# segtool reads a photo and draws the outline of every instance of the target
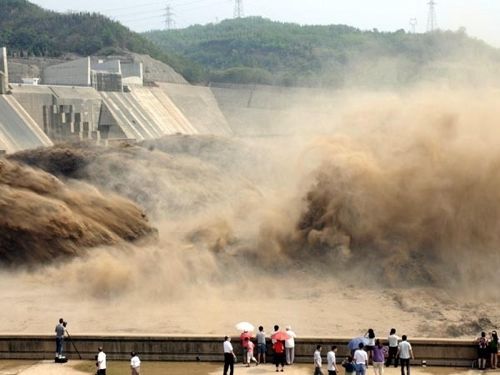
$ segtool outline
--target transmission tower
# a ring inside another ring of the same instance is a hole
[[[172,10],[172,8],[168,3],[165,9],[165,26],[166,30],[171,30],[174,28],[175,24],[174,18],[174,14]]]
[[[427,24],[427,32],[431,32],[435,31],[438,27],[437,22],[436,11],[435,6],[436,8],[436,2],[433,0],[428,1],[429,8]]]
[[[235,0],[234,9],[234,18],[239,18],[244,17],[243,4],[243,0]]]
[[[416,34],[416,27],[418,23],[417,18],[412,18],[409,20],[410,28],[410,33],[412,34]]]

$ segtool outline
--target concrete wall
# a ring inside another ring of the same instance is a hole
[[[137,351],[143,361],[196,361],[197,357],[203,361],[222,361],[222,337],[192,337],[134,336],[74,336],[65,343],[67,356],[71,359],[79,359],[75,347],[84,359],[93,360],[99,346],[103,346],[109,360],[128,360],[130,351]],[[410,341],[413,347],[415,358],[412,364],[420,364],[423,359],[431,366],[457,366],[470,367],[476,358],[477,350],[472,340],[416,339]],[[0,359],[53,359],[55,350],[55,339],[51,336],[0,336]],[[305,338],[296,340],[296,362],[312,363],[312,356],[317,344],[321,344],[323,348],[323,354],[325,357],[330,345],[338,345],[337,357],[340,362],[348,353],[347,345],[348,339],[344,338]],[[234,337],[232,341],[236,353],[241,361],[241,349],[238,338]],[[268,354],[272,353],[269,343],[268,348]]]
[[[228,135],[232,133],[209,88],[175,84],[169,87],[159,83],[159,87],[130,86],[130,92],[116,92],[98,91],[91,87],[55,85],[51,86],[31,86],[13,85],[13,95],[42,131],[49,135],[53,141],[88,139],[126,138],[137,140],[154,139],[171,134],[211,134]],[[11,149],[17,148],[12,146],[5,147]],[[173,101],[172,96],[176,98],[177,103]]]
[[[122,78],[124,84],[143,85],[144,78],[143,77],[143,64],[140,62],[123,62],[122,60],[121,64]]]
[[[42,83],[48,85],[59,85],[82,86],[91,86],[91,67],[90,58],[88,57],[56,65],[45,68],[43,72]]]
[[[122,75],[119,73],[113,73],[97,71],[91,70],[91,77],[92,87],[98,91],[119,92],[123,92]]]
[[[87,139],[92,137],[92,132],[98,131],[100,110],[101,111],[102,100],[98,92],[92,88],[59,86],[26,86],[14,85],[12,91],[13,95],[22,106],[35,121],[40,129],[51,136],[53,140]],[[57,117],[61,121],[54,121]],[[55,125],[59,129],[54,129]],[[86,133],[83,132],[84,127]],[[68,134],[68,138],[64,137]]]
[[[105,72],[116,73],[120,74],[121,72],[120,60],[111,60],[107,61],[99,60],[92,60],[91,63],[91,68],[92,70]]]
[[[167,83],[158,83],[159,86],[178,108],[181,110],[183,114],[198,131],[201,134],[229,135],[233,133],[218,105],[217,101],[209,87]]]
[[[53,91],[47,86],[29,86],[13,85],[12,94],[38,125],[40,129],[44,129],[44,113],[43,108],[55,104],[55,101],[53,95]]]
[[[35,122],[17,101],[13,95],[0,95],[0,149],[9,153],[13,152],[45,146],[51,146],[52,142],[43,132]]]
[[[6,47],[0,47],[0,94],[5,94],[8,92],[9,76],[8,69],[7,56],[7,52]]]
[[[331,133],[333,120],[337,114],[335,109],[339,107],[340,96],[338,92],[313,88],[295,88],[254,85],[243,85],[217,84],[210,87],[218,103],[228,122],[236,134],[245,136],[280,135],[305,134],[309,132],[313,134]]]
[[[41,78],[41,72],[39,68],[35,65],[27,63],[21,63],[13,62],[12,59],[9,59],[9,80],[11,84],[19,83],[23,83],[23,78]]]
[[[101,98],[98,92],[91,88],[54,86],[50,88],[53,94],[56,111],[52,111],[52,113],[57,112],[57,121],[51,121],[51,138],[59,141],[64,140],[77,139],[98,139],[99,116],[101,108],[102,102]]]
[[[180,133],[185,134],[197,134],[198,130],[194,127],[190,123],[179,110],[160,89],[154,88],[132,87],[130,93],[101,92],[101,96],[108,111],[126,135],[129,138],[138,140],[153,139],[158,138],[164,135]]]

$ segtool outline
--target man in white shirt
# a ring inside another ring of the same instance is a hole
[[[295,343],[294,339],[296,338],[296,334],[291,330],[291,326],[287,326],[286,328],[286,332],[289,337],[289,339],[285,340],[286,361],[287,365],[291,365],[294,363]]]
[[[140,366],[141,362],[138,356],[135,352],[131,352],[131,359],[130,363],[131,369],[131,375],[140,375]]]
[[[355,351],[354,356],[354,360],[356,367],[356,375],[365,375],[366,371],[366,367],[368,366],[368,356],[365,350],[363,349],[364,345],[363,343],[359,343],[358,349]]]
[[[228,336],[225,336],[225,340],[223,344],[224,356],[224,368],[223,375],[227,375],[227,372],[229,368],[230,375],[234,375],[234,364],[236,356],[233,351],[233,347]]]
[[[414,356],[411,345],[407,340],[407,336],[403,334],[402,338],[402,342],[399,344],[398,349],[397,356],[399,357],[401,368],[401,375],[405,375],[405,366],[407,370],[407,375],[410,375],[410,359],[414,359]]]
[[[330,351],[327,354],[327,360],[328,368],[327,366],[328,374],[329,375],[337,375],[336,358],[336,356],[337,346],[332,346]]]
[[[323,375],[321,367],[322,367],[321,349],[321,345],[317,345],[316,351],[314,353],[314,360],[315,370],[314,375]]]
[[[389,349],[388,356],[386,361],[385,366],[388,367],[392,364],[392,360],[394,360],[394,367],[398,367],[398,356],[397,358],[398,345],[400,338],[396,334],[396,329],[392,328],[388,337],[388,343]]]
[[[98,351],[97,360],[96,365],[98,369],[97,374],[98,375],[106,375],[106,355],[103,351],[103,348],[99,346]]]

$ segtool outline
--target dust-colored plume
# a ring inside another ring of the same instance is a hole
[[[129,201],[114,194],[103,195],[95,188],[83,183],[72,183],[66,184],[50,174],[5,159],[0,161],[0,259],[2,263],[32,266],[41,262],[48,262],[61,257],[82,254],[87,248],[99,245],[113,245],[125,241],[134,241],[155,233],[140,208]]]

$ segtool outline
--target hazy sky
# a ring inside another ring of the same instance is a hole
[[[403,28],[409,30],[409,18],[417,18],[417,32],[424,32],[427,26],[428,0],[242,0],[245,16],[261,16],[275,20],[294,22],[304,24],[345,24],[364,29],[395,30]],[[97,11],[121,22],[135,31],[141,31],[164,28],[166,4],[170,4],[177,27],[185,27],[192,24],[214,22],[233,16],[234,0],[168,0],[162,1],[146,0],[142,1],[134,0],[31,0],[35,3],[47,8],[60,11],[75,10]],[[462,26],[466,27],[468,34],[480,38],[500,48],[500,0],[437,0],[436,10],[438,26],[443,29],[455,30]]]

